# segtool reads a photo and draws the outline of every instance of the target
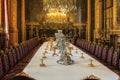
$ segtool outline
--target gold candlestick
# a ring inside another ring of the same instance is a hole
[[[71,53],[73,48],[74,47],[68,47],[69,51],[69,54],[72,55]]]
[[[44,53],[47,53],[47,49],[46,47]]]
[[[41,62],[40,67],[44,67],[47,66],[43,63],[44,59],[40,59]]]
[[[46,58],[45,53],[44,51],[43,56],[42,58],[46,59],[47,57]]]
[[[54,55],[58,56],[58,54],[56,54],[56,49],[57,48],[53,47],[53,55],[51,56],[56,56]]]
[[[48,47],[46,45],[45,51],[47,51]]]
[[[53,43],[51,43],[50,46],[50,51],[51,51],[53,47]]]
[[[91,62],[94,60],[90,59],[89,58],[90,64],[89,62],[88,66],[93,67],[94,67],[93,63]]]
[[[82,52],[80,58],[84,58],[83,54]]]

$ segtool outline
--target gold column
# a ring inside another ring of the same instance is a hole
[[[2,1],[0,0],[0,33],[3,32],[2,23],[2,15],[1,17],[2,13]]]
[[[116,20],[117,16],[117,0],[113,0],[113,29],[116,29],[117,27],[117,20],[116,22],[117,18]]]
[[[95,25],[94,36],[94,40],[100,38],[100,36],[101,36],[99,31],[101,31],[102,21],[102,14],[101,16],[102,12],[102,1],[98,0],[95,0]]]
[[[8,0],[8,4],[9,12],[10,20],[9,18],[10,24],[9,28],[10,30],[10,44],[13,45],[17,44],[18,42],[18,35],[17,22],[17,0]]]
[[[87,41],[90,41],[90,37],[91,35],[90,31],[91,27],[91,0],[87,0],[87,6],[88,4],[87,11]]]
[[[26,31],[25,18],[25,0],[22,0],[21,12],[21,16],[22,28],[22,41],[25,41],[26,39]]]

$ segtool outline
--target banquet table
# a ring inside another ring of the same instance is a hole
[[[101,80],[119,80],[119,76],[115,73],[99,62],[81,50],[79,49],[75,46],[71,44],[72,48],[73,47],[71,59],[74,60],[74,64],[70,65],[62,65],[57,63],[57,59],[58,61],[60,57],[59,50],[57,50],[57,52],[59,56],[52,56],[53,52],[48,49],[51,47],[48,47],[47,54],[46,52],[47,59],[44,60],[44,62],[46,65],[46,67],[40,67],[40,62],[41,64],[40,59],[42,58],[43,54],[44,51],[48,42],[44,42],[43,44],[38,50],[33,57],[30,62],[25,68],[23,71],[24,72],[28,74],[32,77],[36,79],[37,80],[81,80],[86,77],[90,75],[93,75],[97,77]],[[90,67],[88,66],[89,62],[89,59],[92,59],[93,61],[94,67]],[[80,57],[81,53],[83,53],[84,57],[83,59],[81,58]],[[76,54],[76,50],[77,48],[77,52]]]

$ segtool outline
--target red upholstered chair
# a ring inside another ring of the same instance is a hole
[[[78,39],[77,38],[76,45],[76,46],[80,47],[80,42],[82,42]]]
[[[106,47],[104,47],[102,53],[102,57],[101,57],[103,61],[106,61],[108,53],[108,48]]]
[[[8,55],[4,54],[2,57],[3,65],[5,75],[9,70],[10,68],[9,62]]]
[[[103,46],[99,46],[98,51],[97,57],[100,58],[101,58],[102,52],[103,50]]]
[[[84,43],[82,47],[84,50],[86,43],[86,41],[84,41]]]
[[[92,48],[91,53],[94,54],[95,54],[96,45],[94,44],[92,44],[92,46],[91,50]]]
[[[112,48],[108,50],[107,61],[107,63],[111,65],[112,61],[113,53],[113,48]]]
[[[23,50],[24,58],[26,55],[25,47],[24,43],[21,43]]]
[[[119,61],[119,57],[120,55],[118,50],[117,50],[113,52],[112,64],[116,69],[118,67]]]
[[[19,73],[12,77],[7,80],[36,80],[30,76],[29,75],[29,74],[24,73],[26,72],[23,72]]]
[[[10,80],[36,80],[34,79],[29,77],[23,76],[16,76],[9,79]]]
[[[81,43],[81,48],[83,48],[85,44],[85,41],[83,39]]]
[[[0,50],[0,56],[4,55],[4,51],[2,50]]]
[[[118,65],[120,71],[120,58],[119,60],[119,67]]]
[[[20,58],[20,54],[19,50],[17,46],[15,46],[14,48],[15,50],[16,55],[17,53],[17,59],[18,61],[22,58]]]
[[[28,46],[27,48],[27,42],[23,42],[22,44],[23,44],[25,56],[28,52],[28,48],[27,50]]]
[[[17,53],[16,53],[14,48],[12,48],[11,51],[13,57],[14,63],[15,66],[18,61],[17,58]]]
[[[92,53],[92,47],[93,43],[92,42],[89,46],[89,52]]]
[[[24,57],[23,56],[22,49],[20,45],[18,45],[19,55],[20,53],[20,59]]]
[[[7,48],[5,48],[5,52],[4,50],[5,54],[8,54],[10,50]]]
[[[91,42],[88,42],[86,50],[89,51],[90,49]]]
[[[22,56],[25,57],[25,53],[24,48],[22,42],[20,45],[22,53]]]
[[[10,69],[12,69],[14,65],[14,60],[13,55],[11,51],[9,51],[8,56],[10,67]]]
[[[0,55],[0,77],[1,79],[4,74],[3,67],[2,59]]]
[[[90,43],[89,48],[89,52],[92,53],[92,50],[94,43]]]
[[[95,56],[99,55],[98,54],[99,49],[99,45],[96,45],[95,52]]]
[[[82,48],[86,50],[87,42],[88,41],[84,41],[84,44]]]
[[[75,39],[72,39],[71,42],[72,44],[76,45],[76,44],[77,38],[75,42]]]

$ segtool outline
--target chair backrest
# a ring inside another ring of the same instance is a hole
[[[91,44],[90,41],[87,45],[87,51],[91,50],[90,49]]]
[[[98,55],[99,47],[100,46],[96,45],[95,52],[95,56],[97,56]]]
[[[14,66],[16,64],[18,60],[17,59],[17,53],[16,53],[14,48],[11,49],[11,50],[14,62]]]
[[[24,57],[23,56],[22,49],[20,45],[18,45],[18,49],[20,54],[20,58]]]
[[[9,79],[10,80],[36,80],[34,79],[29,77],[23,76],[16,76]]]
[[[94,54],[95,54],[96,45],[94,44],[93,43],[91,53]]]
[[[4,55],[4,51],[2,50],[0,50],[0,55]]]
[[[10,67],[9,62],[8,55],[5,54],[2,56],[3,66],[5,74],[9,71]]]
[[[25,42],[22,43],[24,49],[24,53],[26,56],[27,52],[27,43]]]
[[[23,57],[25,57],[25,51],[23,43],[20,44],[22,51]]]
[[[0,78],[4,75],[3,66],[2,59],[0,55]]]
[[[106,60],[108,53],[108,48],[106,47],[104,47],[102,53],[102,57],[101,57],[103,61],[107,61]]]
[[[83,39],[80,45],[82,45],[79,47],[83,48],[85,44],[85,41]]]
[[[113,53],[113,49],[109,49],[108,52],[107,59],[107,63],[111,65],[112,61]]]
[[[103,48],[102,46],[99,46],[98,51],[97,57],[100,58],[101,58],[102,54]]]
[[[8,56],[10,67],[12,69],[14,65],[14,60],[13,55],[11,51],[9,51]]]
[[[17,46],[15,46],[14,48],[15,50],[16,55],[17,53],[17,59],[18,61],[22,58],[20,58],[20,54],[19,50]]]
[[[120,71],[120,58],[119,60],[119,66],[118,67]]]
[[[80,41],[78,40],[80,39],[77,39],[76,44],[76,46],[79,46]]]
[[[119,54],[120,56],[119,51],[115,51],[113,52],[112,65],[117,68],[119,63]]]

